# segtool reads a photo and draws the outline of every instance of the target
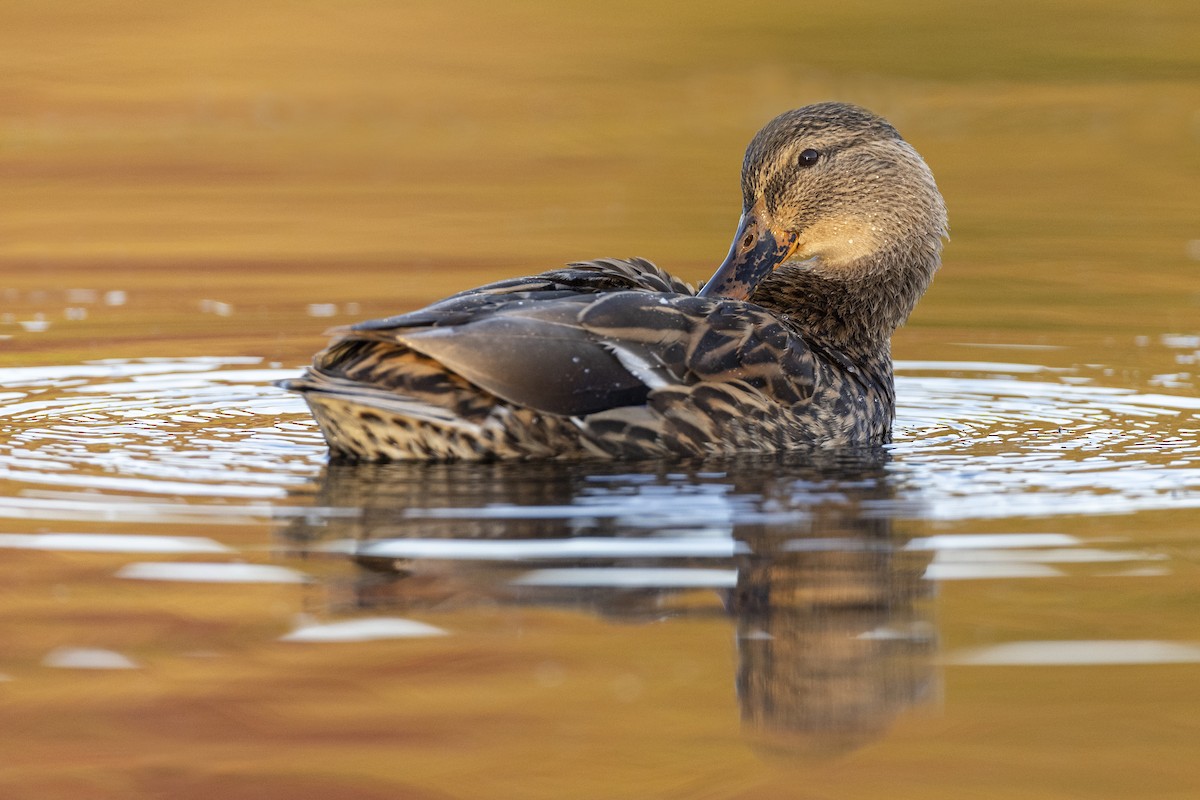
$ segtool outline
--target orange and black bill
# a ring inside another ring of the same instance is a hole
[[[725,260],[710,279],[697,294],[702,297],[719,297],[742,300],[747,299],[757,287],[760,282],[791,255],[797,243],[797,234],[777,230],[768,223],[765,210],[760,203],[742,215],[732,246]]]

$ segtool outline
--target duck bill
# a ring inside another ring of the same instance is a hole
[[[791,256],[796,247],[798,238],[796,234],[780,231],[769,224],[761,202],[742,215],[733,243],[725,260],[697,295],[703,297],[720,297],[741,300],[747,299],[754,291],[762,280]]]

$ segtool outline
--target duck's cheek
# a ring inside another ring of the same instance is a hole
[[[826,266],[847,266],[874,255],[880,248],[880,237],[872,227],[855,220],[835,218],[818,222],[810,226],[796,243],[792,258],[799,261],[817,259]]]

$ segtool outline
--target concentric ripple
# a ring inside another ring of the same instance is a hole
[[[1055,370],[1012,364],[969,365],[975,374],[962,378],[963,364],[898,364],[897,392],[901,400],[896,429],[895,470],[923,508],[922,516],[939,519],[1073,514],[1102,514],[1200,506],[1200,398],[1094,385],[1077,370]]]
[[[313,482],[324,462],[324,444],[302,400],[271,385],[296,371],[246,357],[92,362],[73,366],[0,369],[0,482],[0,516],[25,519],[224,520],[286,516],[300,488]],[[1190,394],[1148,393],[1103,386],[1079,371],[999,362],[909,362],[898,364],[899,409],[890,472],[898,488],[891,513],[935,519],[1076,513],[1107,513],[1200,505],[1200,399]]]
[[[118,519],[125,521],[176,521],[197,516],[235,518],[270,516],[267,506],[230,505],[250,501],[277,501],[287,496],[289,487],[304,483],[320,468],[322,441],[301,400],[270,385],[272,381],[295,374],[295,369],[264,368],[258,358],[198,358],[169,360],[105,361],[70,366],[0,369],[0,422],[6,434],[0,447],[0,481],[10,485],[0,495],[0,516],[23,518]]]

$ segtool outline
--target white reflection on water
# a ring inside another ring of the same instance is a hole
[[[1002,542],[995,549],[984,546],[935,548],[934,558],[925,571],[925,578],[932,580],[961,580],[1058,577],[1066,573],[1050,564],[1102,564],[1163,561],[1168,559],[1166,554],[1141,551],[1127,551],[1074,546],[1062,547],[1031,543],[1025,547],[1013,548]],[[957,537],[981,539],[980,545],[985,545],[988,539],[995,541],[998,537],[993,534],[974,537]],[[1167,570],[1159,569],[1150,574],[1157,575],[1166,574]]]
[[[961,580],[987,580],[1025,578],[1045,578],[1060,577],[1065,574],[1060,570],[1046,565],[1015,562],[1003,562],[1001,563],[933,563],[925,570],[924,577],[929,580],[938,581]]]
[[[907,549],[920,550],[940,550],[944,551],[981,548],[992,549],[1047,547],[1070,547],[1080,543],[1077,537],[1056,533],[1024,533],[1022,534],[976,534],[968,535],[946,534],[911,539],[907,545]]]
[[[1185,663],[1200,663],[1200,648],[1199,644],[1148,640],[1096,640],[1092,641],[1035,641],[1011,642],[951,654],[943,661],[947,664],[981,666],[1066,666],[1089,665],[1135,665]]]
[[[386,639],[401,639],[448,635],[446,630],[417,621],[407,619],[386,617],[371,617],[321,624],[306,624],[281,637],[279,641],[292,642],[307,642],[326,643],[371,641]]]
[[[116,573],[116,577],[136,580],[215,583],[303,583],[308,578],[301,572],[280,566],[238,563],[158,562],[142,562],[127,565]]]
[[[904,360],[894,362],[897,372],[920,372],[924,371],[943,372],[975,372],[991,374],[1012,374],[1063,373],[1071,371],[1065,368],[1051,368],[1035,364],[1004,362],[954,361],[933,361]]]
[[[0,519],[93,522],[142,523],[213,525],[248,525],[259,524],[280,517],[345,515],[345,510],[282,506],[263,503],[251,505],[204,504],[173,502],[162,502],[161,498],[150,499],[109,495],[89,495],[82,492],[75,498],[61,495],[53,497],[30,496],[0,497]]]
[[[320,548],[325,551],[344,552],[372,558],[427,558],[482,561],[493,560],[509,561],[543,559],[654,558],[732,558],[738,551],[738,544],[728,538],[696,537],[657,537],[645,539],[576,537],[568,539],[528,540],[381,539],[360,542],[342,541],[328,543]]]
[[[67,647],[57,648],[48,653],[43,660],[42,664],[47,667],[70,669],[101,670],[122,669],[136,669],[139,665],[127,656],[115,651],[99,648]]]
[[[144,535],[80,534],[59,533],[26,535],[14,534],[0,534],[0,548],[58,551],[127,553],[225,553],[234,551],[220,543],[208,538]]]
[[[524,586],[634,588],[674,589],[681,588],[734,588],[737,584],[738,576],[737,569],[656,568],[607,567],[603,568],[577,567],[530,570],[512,581],[514,585]]]
[[[935,558],[935,563],[994,563],[998,562],[1013,563],[1093,563],[1166,560],[1165,554],[1130,551],[1105,550],[1083,547],[1067,549],[1060,548],[1027,550],[988,550],[983,548],[964,551],[943,550],[938,552]]]

